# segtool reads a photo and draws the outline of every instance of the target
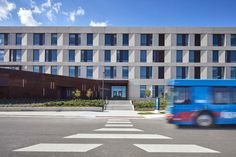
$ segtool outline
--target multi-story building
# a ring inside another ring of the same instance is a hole
[[[111,98],[116,97],[129,98],[127,99],[145,98],[145,90],[149,88],[152,92],[152,97],[156,97],[165,91],[166,87],[167,81],[171,79],[236,79],[236,28],[214,28],[200,27],[196,28],[186,27],[0,27],[0,66],[5,67],[37,72],[68,76],[102,80],[114,80],[114,84],[111,87],[108,94]],[[128,85],[120,85],[118,80],[128,80]]]

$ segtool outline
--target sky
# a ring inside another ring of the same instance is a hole
[[[236,27],[236,0],[0,0],[0,26],[94,26],[92,27],[101,26],[183,26],[224,27]]]

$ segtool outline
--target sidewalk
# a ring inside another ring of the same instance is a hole
[[[18,112],[0,112],[0,117],[51,117],[78,118],[131,118],[129,119],[136,118],[134,119],[141,118],[164,118],[164,114],[158,114],[160,113],[148,115],[139,115],[137,111],[109,111],[99,112],[81,111],[64,111],[60,112],[50,111],[45,111],[41,112],[35,111],[20,111]]]

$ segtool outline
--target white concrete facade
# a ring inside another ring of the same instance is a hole
[[[236,28],[225,28],[189,27],[0,27],[0,34],[8,33],[8,45],[0,45],[0,49],[5,53],[2,61],[0,61],[0,66],[14,66],[18,65],[22,66],[22,70],[33,71],[33,66],[44,66],[46,73],[51,73],[51,66],[57,66],[58,75],[62,75],[69,76],[69,66],[80,66],[80,77],[86,77],[86,66],[93,66],[93,79],[102,79],[103,77],[104,66],[112,66],[116,67],[116,77],[110,79],[118,80],[122,80],[122,66],[128,66],[128,76],[129,86],[128,95],[129,99],[135,99],[140,98],[140,85],[146,85],[146,89],[152,89],[152,86],[165,86],[170,79],[176,79],[176,67],[182,66],[188,68],[186,75],[186,79],[194,79],[194,67],[200,67],[200,79],[213,79],[212,67],[223,67],[223,79],[232,79],[231,68],[236,66],[235,62],[226,63],[226,51],[236,51],[236,46],[232,46],[231,41],[231,35],[236,33]],[[148,79],[140,79],[140,66],[148,66],[152,67],[152,76]],[[45,50],[50,50],[53,49],[57,50],[57,62],[45,62]],[[69,33],[78,33],[81,37],[81,44],[77,46],[73,46],[69,45]],[[93,62],[81,62],[81,50],[93,50]],[[40,46],[34,45],[33,42],[33,37],[34,33],[45,33],[45,44]],[[10,50],[14,49],[20,49],[22,54],[21,61],[10,61]],[[117,62],[117,50],[128,50],[128,62]],[[193,50],[200,51],[200,62],[189,63],[189,51]],[[164,51],[164,62],[153,62],[153,50],[159,50]],[[113,46],[105,46],[105,34],[116,34],[116,44]],[[152,34],[152,44],[149,46],[141,46],[141,34]],[[213,34],[224,34],[224,42],[222,46],[213,46]],[[188,34],[187,46],[177,46],[177,34]],[[104,62],[104,50],[111,50],[111,58],[110,62]],[[75,50],[75,62],[69,62],[68,50]],[[176,50],[182,50],[183,52],[182,62],[176,62]],[[212,62],[212,54],[215,49],[219,52],[219,57],[218,62]],[[16,33],[22,33],[22,45],[16,45]],[[57,33],[57,45],[51,45],[51,33]],[[140,50],[146,50],[146,62],[140,62]],[[88,46],[87,43],[87,33],[93,33],[93,44]],[[123,46],[122,41],[123,41],[122,34],[128,34],[128,38],[129,42],[127,46]],[[39,50],[39,61],[35,62],[33,60],[33,50]],[[164,67],[164,78],[159,79],[158,67]],[[159,34],[164,34],[164,46],[159,46]],[[195,34],[200,34],[200,46],[195,46]]]

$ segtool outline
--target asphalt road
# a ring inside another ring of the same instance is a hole
[[[236,157],[236,126],[227,126],[208,129],[200,129],[192,127],[181,128],[177,128],[173,125],[167,124],[164,120],[156,119],[110,119],[92,118],[88,119],[84,118],[51,118],[27,117],[23,118],[17,117],[0,117],[0,157],[86,157],[158,157],[171,157],[175,156],[182,157]]]

